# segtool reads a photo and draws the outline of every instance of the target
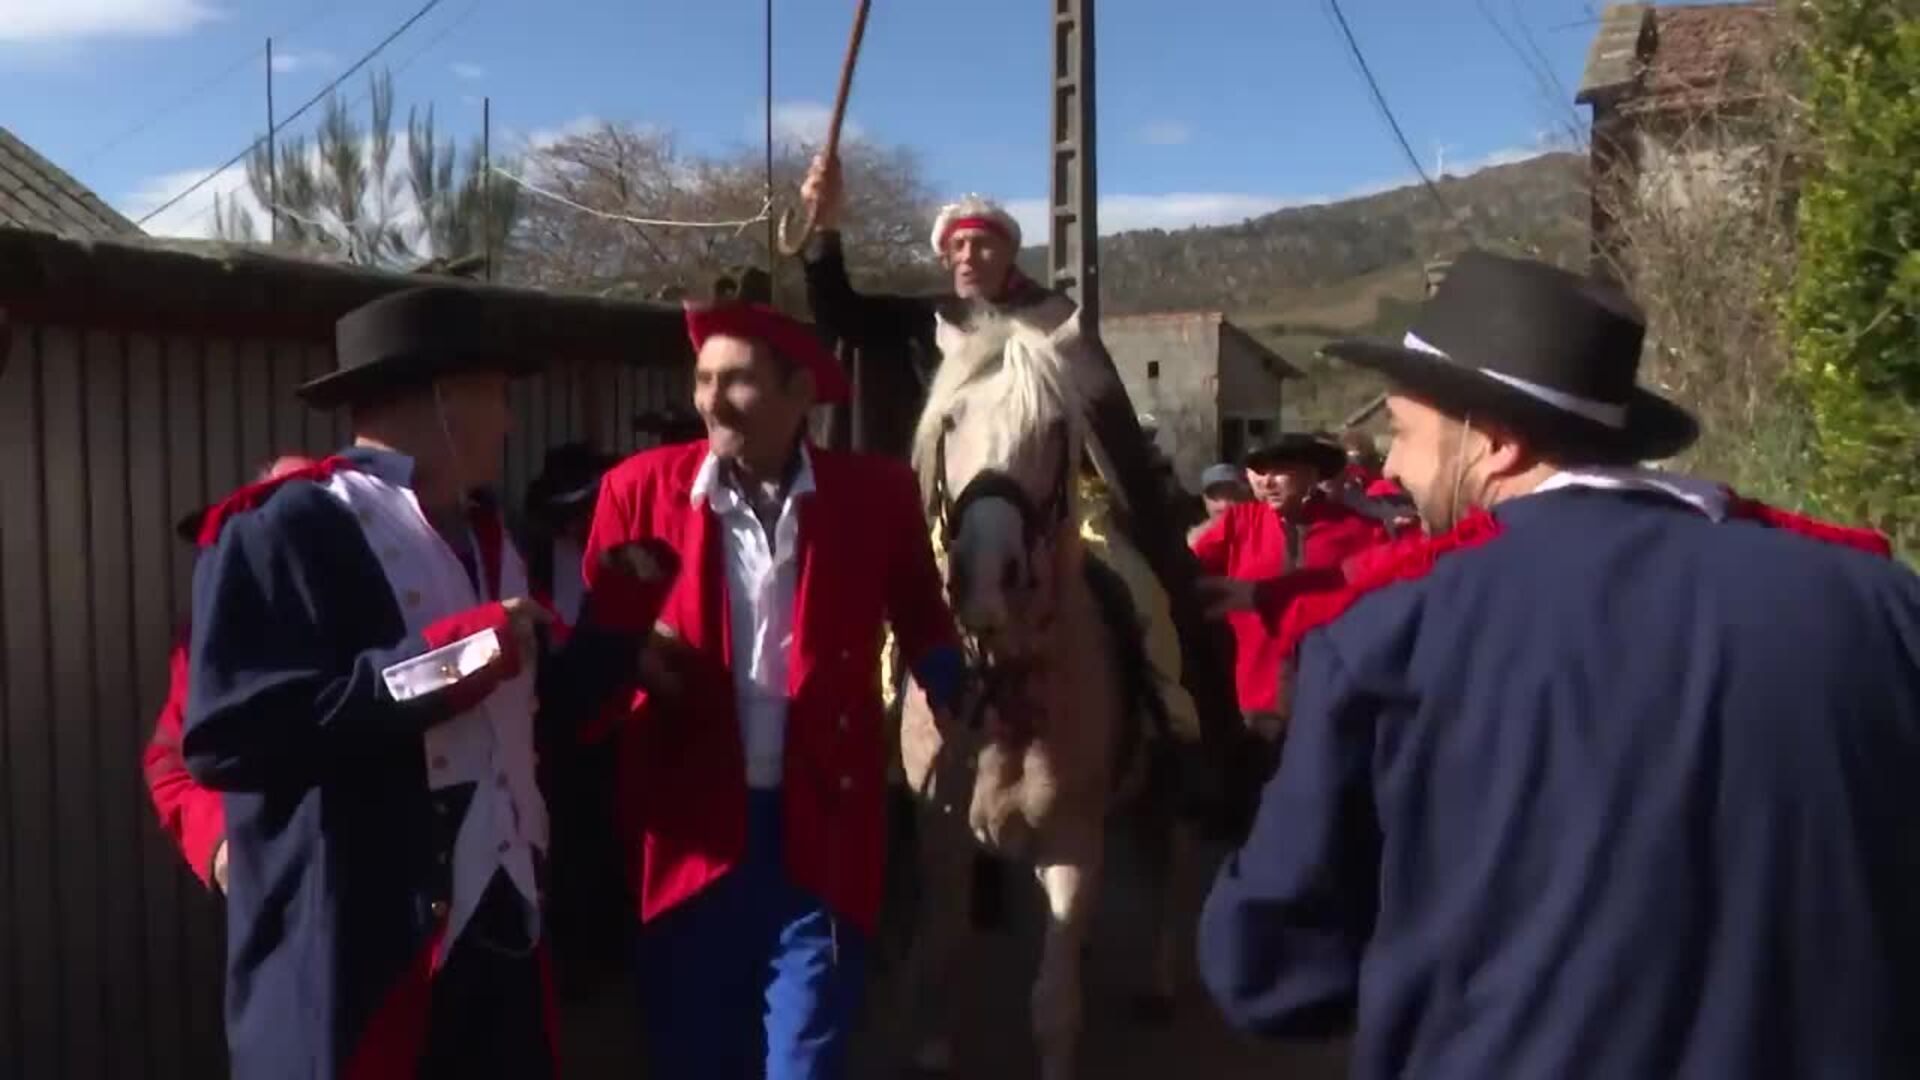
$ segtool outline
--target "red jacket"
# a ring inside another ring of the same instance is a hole
[[[885,840],[885,746],[878,666],[883,623],[890,622],[910,661],[958,644],[911,473],[895,461],[810,449],[817,490],[798,501],[800,563],[790,660],[783,796],[786,865],[792,881],[856,924],[871,930],[881,901]],[[676,551],[682,568],[659,618],[694,654],[679,670],[683,699],[671,704],[637,692],[619,740],[619,802],[631,884],[642,920],[650,920],[688,899],[737,864],[745,854],[747,797],[743,748],[731,672],[722,530],[706,501],[693,503],[690,488],[709,450],[705,440],[643,452],[614,468],[604,479],[585,558],[590,585],[599,552],[622,542],[653,537]]]
[[[1288,519],[1260,501],[1233,505],[1191,544],[1207,573],[1258,582],[1300,569],[1336,567],[1345,559],[1387,538],[1383,524],[1328,499],[1314,498]],[[1280,638],[1258,612],[1234,612],[1228,618],[1235,637],[1235,668],[1240,708],[1246,712],[1274,710],[1279,699],[1285,658]],[[1289,554],[1289,532],[1294,533],[1292,558]]]
[[[168,693],[143,756],[143,772],[161,824],[202,883],[210,886],[213,857],[225,835],[225,817],[222,793],[201,786],[188,775],[180,749],[188,687],[187,632],[184,626],[175,640],[169,660],[170,674]]]

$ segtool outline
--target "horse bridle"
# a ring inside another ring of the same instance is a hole
[[[972,477],[956,498],[951,495],[946,472],[946,438],[957,425],[951,414],[942,418],[940,433],[935,443],[932,510],[941,533],[943,550],[951,552],[958,521],[972,504],[991,498],[1010,502],[1021,520],[1024,547],[1030,556],[1040,542],[1067,524],[1070,510],[1069,488],[1074,472],[1072,438],[1061,430],[1061,463],[1046,501],[1039,504],[1010,474],[1000,469],[984,469]],[[963,720],[966,729],[977,734],[988,706],[999,697],[1008,677],[1004,666],[994,662],[976,636],[962,631],[968,663],[967,670],[971,693],[965,695],[967,706]],[[1024,588],[1034,587],[1034,572],[1030,561]]]

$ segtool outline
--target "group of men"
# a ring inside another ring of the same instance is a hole
[[[1615,289],[1534,263],[1469,253],[1397,343],[1343,343],[1330,351],[1387,377],[1393,439],[1384,474],[1404,487],[1427,531],[1394,531],[1326,488],[1349,464],[1339,445],[1298,435],[1261,447],[1243,463],[1255,499],[1227,507],[1186,547],[1159,503],[1140,426],[1102,350],[1086,352],[1091,421],[1124,532],[1180,633],[1161,679],[1286,741],[1246,841],[1222,866],[1200,921],[1200,973],[1231,1022],[1272,1035],[1327,1035],[1357,1024],[1356,1076],[1906,1076],[1920,1071],[1920,1037],[1908,1022],[1920,978],[1920,815],[1907,791],[1920,751],[1920,586],[1873,535],[1806,520],[1642,463],[1681,452],[1697,434],[1689,415],[1634,383],[1644,323]],[[651,1077],[843,1076],[883,884],[886,770],[877,642],[887,627],[944,720],[967,682],[914,480],[901,462],[811,445],[808,410],[848,398],[849,379],[809,327],[752,303],[688,307],[700,439],[579,467],[540,498],[557,509],[545,551],[520,559],[496,502],[510,378],[528,368],[471,293],[432,286],[375,300],[339,322],[336,371],[300,389],[310,405],[350,412],[353,445],[320,461],[289,461],[196,517],[194,609],[148,775],[191,864],[228,894],[227,1033],[235,1077],[535,1077],[552,1075],[548,810],[540,773],[546,756],[600,743],[616,780],[607,829],[619,838]],[[837,162],[824,160],[802,190],[821,232],[805,258],[816,322],[871,355],[948,345],[983,308],[1056,326],[1072,306],[1017,273],[1018,224],[985,199],[950,206],[932,234],[956,292],[933,301],[856,294],[841,261]],[[1201,594],[1233,612],[1235,711],[1201,621]]]

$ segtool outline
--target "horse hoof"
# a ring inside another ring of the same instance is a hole
[[[1134,1025],[1150,1028],[1163,1028],[1172,1023],[1177,1006],[1172,995],[1159,993],[1141,993],[1133,995],[1128,1004],[1129,1018]]]

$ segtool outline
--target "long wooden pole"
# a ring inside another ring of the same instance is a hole
[[[844,56],[837,91],[823,150],[823,159],[829,161],[837,159],[842,127],[849,99],[853,77],[871,5],[871,0],[859,0],[847,50]],[[782,212],[778,232],[780,249],[787,255],[798,255],[817,228],[812,213],[808,213],[797,239],[789,234],[790,214]]]
[[[269,199],[270,243],[277,243],[278,205],[277,172],[277,148],[275,127],[273,39],[269,36],[266,40],[266,63],[267,155],[269,186]]]

